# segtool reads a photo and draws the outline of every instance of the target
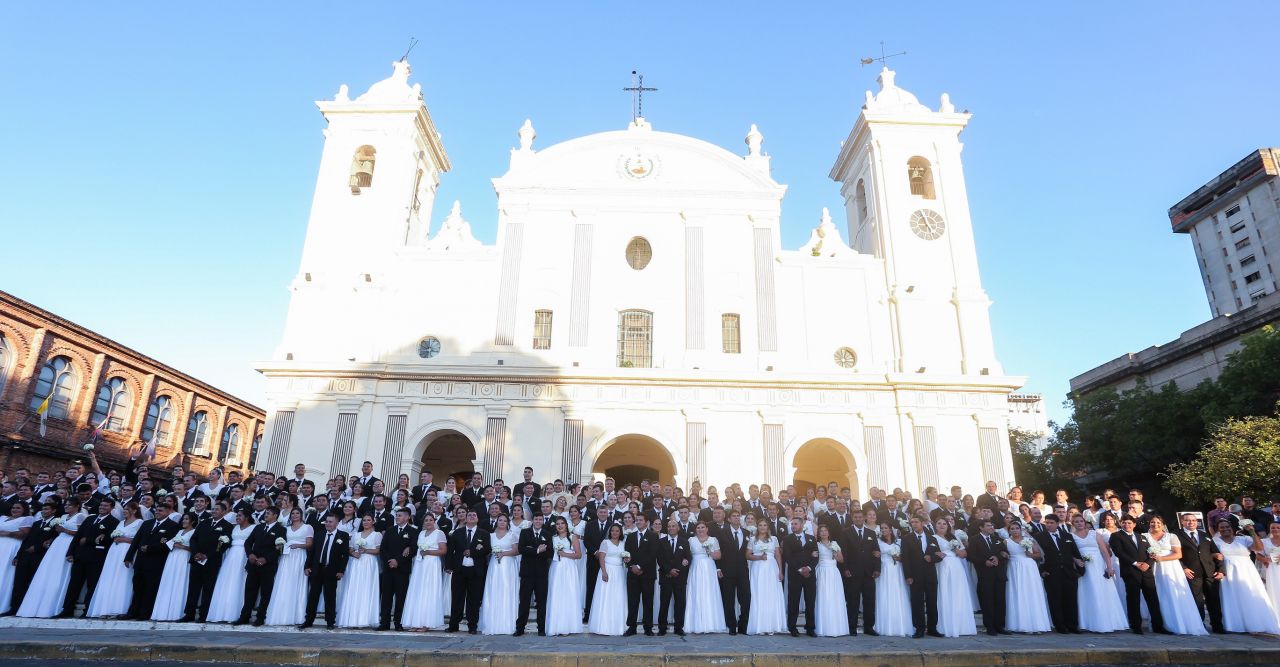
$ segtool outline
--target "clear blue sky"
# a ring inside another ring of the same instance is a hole
[[[458,198],[478,237],[492,244],[497,214],[489,179],[503,173],[521,121],[533,118],[540,146],[625,125],[629,119],[628,74],[638,67],[660,91],[646,98],[646,114],[657,129],[694,135],[739,152],[749,123],[760,125],[777,179],[790,187],[784,204],[783,241],[791,249],[803,243],[823,206],[840,207],[837,186],[825,177],[877,71],[857,66],[859,56],[877,53],[880,39],[909,55],[893,60],[900,84],[934,106],[941,91],[973,113],[964,156],[984,282],[991,299],[997,350],[1008,372],[1030,376],[1026,390],[1045,393],[1057,419],[1069,377],[1119,355],[1169,340],[1210,315],[1188,237],[1170,233],[1166,208],[1258,146],[1279,144],[1280,95],[1273,54],[1258,31],[1280,24],[1276,3],[1088,3],[988,5],[968,3],[527,3],[326,2],[312,3],[23,3],[7,5],[0,27],[0,125],[8,158],[0,161],[0,226],[5,243],[1,288],[257,403],[264,385],[250,364],[269,357],[282,329],[288,285],[297,267],[322,140],[323,120],[312,104],[348,82],[354,95],[388,74],[412,34],[421,41],[410,59],[455,168],[444,177],[433,221],[435,227]]]

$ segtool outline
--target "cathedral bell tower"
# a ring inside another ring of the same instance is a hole
[[[377,300],[359,297],[364,292],[383,289],[384,272],[398,250],[427,244],[429,223],[440,174],[450,169],[450,162],[423,99],[420,84],[409,85],[410,65],[403,59],[392,64],[392,76],[373,84],[364,94],[350,100],[347,85],[342,85],[333,100],[316,103],[328,123],[299,271],[290,287],[292,294],[283,342],[276,355],[285,359],[365,360],[372,354],[367,343],[351,332],[350,320],[364,315],[360,309]]]
[[[961,159],[960,134],[971,118],[968,112],[957,112],[944,92],[938,111],[931,110],[895,83],[895,72],[885,67],[878,76],[879,93],[867,92],[862,110],[829,176],[841,184],[851,244],[857,250],[883,259],[890,308],[896,372],[953,375],[1003,375],[1003,371],[995,357],[988,312],[990,302],[981,285]]]

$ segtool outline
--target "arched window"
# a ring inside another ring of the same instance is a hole
[[[225,429],[222,437],[220,449],[222,461],[237,461],[239,456],[240,439],[239,426],[236,424],[230,424]]]
[[[247,464],[245,466],[247,470],[251,471],[255,469],[262,438],[262,434],[258,434],[254,438],[252,442]]]
[[[142,440],[150,443],[154,437],[157,446],[167,446],[171,444],[173,420],[173,404],[171,398],[167,396],[157,396],[152,402],[148,409],[141,435]]]
[[[0,394],[2,394],[9,374],[9,367],[13,356],[11,351],[8,346],[7,341],[3,333],[0,333]]]
[[[70,412],[70,406],[77,388],[77,382],[70,359],[64,356],[58,356],[48,361],[41,370],[29,406],[32,411],[37,411],[47,398],[51,399],[47,413],[50,418],[66,419]]]
[[[652,312],[643,310],[628,310],[620,312],[618,328],[618,366],[626,368],[652,368]]]
[[[371,187],[376,159],[376,150],[371,146],[365,145],[358,148],[353,155],[349,184],[353,195],[361,194],[361,189]]]
[[[911,194],[921,196],[926,199],[935,199],[934,181],[930,164],[928,160],[922,157],[917,156],[909,159],[908,164],[908,174]]]
[[[183,444],[183,451],[188,454],[201,455],[207,454],[209,435],[209,419],[206,411],[198,411],[190,418]]]
[[[106,430],[119,432],[125,430],[131,413],[131,402],[125,379],[119,377],[108,379],[101,387],[96,398],[90,424],[96,427],[101,424]]]
[[[730,313],[722,314],[722,349],[725,354],[737,354],[741,353],[741,340],[740,317],[738,314]]]
[[[857,218],[856,223],[861,225],[866,222],[868,214],[868,209],[865,185],[863,180],[859,180],[856,186],[855,195],[855,203]]]

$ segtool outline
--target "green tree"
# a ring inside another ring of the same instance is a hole
[[[1206,424],[1215,424],[1231,417],[1258,416],[1272,415],[1273,408],[1280,399],[1280,332],[1274,326],[1268,325],[1242,338],[1242,348],[1231,354],[1217,381],[1206,387],[1202,414]]]
[[[1209,502],[1219,495],[1231,498],[1248,495],[1260,498],[1270,498],[1280,486],[1280,416],[1254,417],[1231,418],[1215,427],[1202,450],[1189,462],[1169,466],[1166,487],[1185,500]]]

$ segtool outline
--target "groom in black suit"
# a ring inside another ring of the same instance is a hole
[[[87,616],[88,604],[92,597],[103,568],[106,554],[113,541],[110,536],[119,523],[111,514],[115,501],[107,496],[99,501],[96,514],[82,523],[75,535],[73,545],[67,553],[72,562],[69,583],[61,613],[57,618],[71,618],[83,588],[87,588],[84,595],[85,607],[82,618]]]
[[[1207,609],[1211,627],[1214,633],[1221,634],[1225,632],[1223,625],[1221,603],[1219,593],[1219,583],[1224,577],[1224,565],[1217,555],[1221,551],[1209,536],[1199,529],[1197,516],[1193,513],[1188,512],[1181,515],[1181,529],[1175,533],[1181,545],[1181,564],[1202,617]]]
[[[846,553],[843,569],[845,570],[844,589],[850,634],[856,636],[859,610],[862,609],[864,634],[876,637],[875,620],[876,581],[881,572],[881,564],[877,531],[874,526],[867,526],[864,511],[855,505],[850,514],[852,524],[842,533],[832,533],[841,537]],[[844,501],[837,501],[837,507]]]
[[[938,615],[937,602],[937,587],[938,583],[936,567],[941,558],[936,536],[926,531],[923,520],[918,517],[912,517],[909,523],[911,530],[901,538],[901,549],[900,560],[903,567],[903,574],[910,589],[910,600],[915,631],[912,638],[920,638],[927,634],[934,637],[942,636],[937,630]]]
[[[791,533],[785,537],[782,543],[784,565],[788,582],[787,621],[789,632],[794,637],[799,635],[797,625],[802,594],[806,609],[806,632],[808,636],[816,636],[815,609],[816,587],[815,570],[818,560],[816,541],[803,532],[803,519],[793,518],[791,522]]]
[[[465,610],[469,634],[477,634],[480,608],[482,600],[490,550],[489,533],[477,525],[479,518],[476,510],[467,510],[465,525],[455,529],[448,540],[446,572],[451,574],[451,605],[448,632],[457,632]]]
[[[968,559],[976,570],[977,576],[977,591],[980,603],[984,626],[988,635],[1009,634],[1005,629],[1007,572],[1009,556],[1007,545],[1001,537],[995,533],[994,521],[984,518],[981,522],[981,533],[970,538],[968,545]]]
[[[338,530],[338,515],[330,514],[325,517],[323,528],[314,536],[312,545],[308,552],[308,557],[304,573],[308,578],[310,587],[308,594],[305,620],[299,629],[306,629],[314,624],[320,597],[324,596],[326,626],[331,629],[335,627],[336,611],[336,592],[338,583],[342,578],[349,560],[350,546],[350,536],[347,532]]]
[[[283,550],[283,542],[286,538],[286,527],[278,521],[280,511],[272,505],[264,509],[263,522],[254,527],[244,545],[247,557],[244,601],[240,616],[233,625],[242,625],[248,623],[256,602],[257,610],[257,617],[252,624],[256,627],[263,625],[271,597],[279,560]]]
[[[411,569],[418,536],[418,529],[409,523],[411,513],[407,507],[400,507],[395,514],[395,524],[385,530],[379,552],[382,566],[380,599],[381,605],[379,630],[389,630],[393,622],[397,631],[402,630],[401,620],[410,578]]]
[[[136,534],[124,559],[126,567],[132,567],[134,571],[133,582],[133,598],[126,619],[150,619],[165,563],[170,550],[166,543],[179,532],[179,524],[169,519],[171,508],[167,503],[155,506],[153,519],[144,522]]]
[[[642,625],[645,636],[652,636],[653,596],[657,561],[657,550],[659,535],[651,530],[647,519],[643,513],[635,517],[637,530],[624,539],[624,550],[630,554],[627,571],[628,610],[627,621],[628,628],[624,634],[630,636],[636,634],[637,620]]]
[[[552,533],[544,522],[544,517],[541,513],[533,515],[531,526],[522,530],[519,537],[520,575],[519,605],[514,636],[522,636],[525,631],[533,598],[537,599],[537,624],[539,636],[545,636],[545,620],[548,600],[547,593],[549,568],[554,551],[551,544]]]
[[[1144,534],[1136,532],[1137,520],[1134,516],[1127,514],[1120,519],[1121,530],[1111,534],[1109,544],[1120,565],[1120,574],[1125,584],[1127,615],[1133,634],[1143,634],[1140,612],[1140,596],[1146,600],[1153,631],[1160,634],[1170,634],[1164,627],[1154,577],[1154,561],[1149,553],[1150,543]]]
[[[1052,513],[1044,517],[1044,531],[1034,535],[1044,556],[1040,568],[1044,582],[1050,613],[1055,630],[1060,633],[1079,633],[1078,604],[1078,580],[1083,572],[1084,561],[1072,537],[1059,529],[1058,517]]]
[[[674,631],[677,636],[685,636],[683,631],[686,597],[686,588],[688,569],[691,557],[688,542],[675,518],[670,518],[667,523],[667,531],[657,546],[657,567],[660,572],[659,577],[660,599],[658,614],[659,635],[664,636],[667,631],[668,612],[674,600]]]
[[[721,558],[716,562],[720,577],[719,581],[726,624],[730,635],[745,634],[748,626],[751,597],[749,575],[746,556],[747,544],[747,534],[740,524],[741,517],[739,511],[735,510],[730,513],[728,522],[714,535],[719,539],[721,550]],[[740,616],[735,613],[735,598],[741,612]],[[718,508],[717,514],[723,511]]]
[[[190,545],[191,550],[188,594],[184,615],[179,622],[204,622],[207,616],[221,564],[223,554],[230,542],[235,525],[225,518],[229,507],[226,500],[215,503],[211,514],[196,526]]]

